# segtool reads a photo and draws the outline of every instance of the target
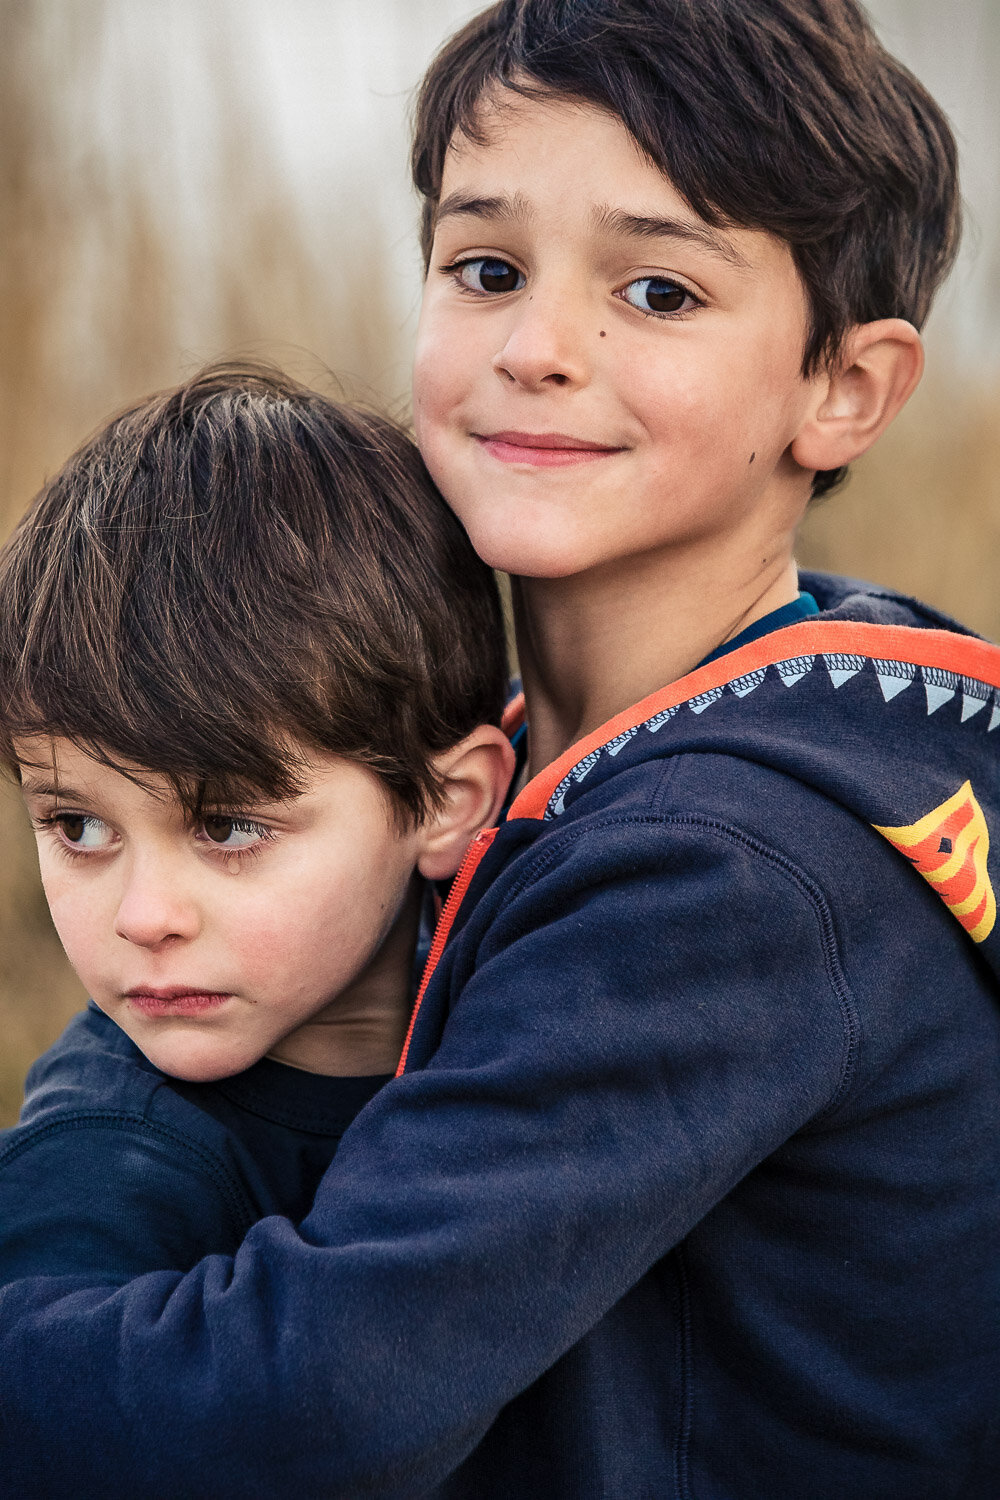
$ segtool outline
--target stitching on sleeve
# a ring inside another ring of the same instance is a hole
[[[256,1220],[256,1214],[246,1194],[216,1154],[192,1141],[173,1129],[127,1111],[92,1111],[74,1112],[29,1128],[6,1147],[0,1150],[0,1166],[11,1162],[44,1138],[73,1130],[102,1129],[123,1134],[127,1132],[143,1134],[178,1148],[213,1184],[219,1192],[235,1232],[240,1239]]]

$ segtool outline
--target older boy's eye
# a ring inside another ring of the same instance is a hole
[[[201,825],[201,831],[208,842],[230,851],[246,849],[270,835],[270,830],[249,820],[221,815],[214,815],[203,818]]]
[[[501,259],[491,258],[483,258],[464,262],[458,268],[458,276],[463,285],[474,291],[492,293],[503,293],[519,289],[525,285],[525,279],[522,273],[509,263]]]
[[[696,304],[696,300],[685,287],[676,282],[661,277],[644,277],[629,283],[622,291],[622,298],[644,312],[671,314],[687,310]]]

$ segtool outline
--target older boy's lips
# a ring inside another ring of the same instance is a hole
[[[612,456],[623,451],[621,447],[605,445],[559,433],[545,433],[537,434],[515,431],[503,431],[491,434],[474,434],[483,447],[498,461],[510,464],[527,464],[537,466],[559,466],[587,462]]]
[[[203,991],[181,986],[159,988],[137,987],[125,992],[125,996],[137,1010],[148,1016],[181,1015],[201,1014],[216,1008],[231,998],[229,993]]]

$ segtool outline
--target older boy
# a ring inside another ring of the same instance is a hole
[[[428,284],[417,366],[416,421],[429,463],[485,559],[513,570],[534,772],[497,833],[480,837],[449,902],[400,1073],[349,1131],[297,1239],[285,1226],[258,1225],[233,1260],[143,1279],[110,1295],[84,1285],[18,1285],[0,1297],[0,1332],[23,1371],[0,1386],[15,1474],[37,1493],[71,1461],[97,1493],[183,1495],[192,1452],[202,1488],[223,1495],[537,1496],[729,1500],[992,1500],[998,1469],[998,944],[988,830],[996,823],[1000,653],[910,600],[817,577],[800,591],[791,546],[800,513],[890,422],[920,375],[919,324],[956,243],[954,152],[946,124],[924,91],[880,49],[853,0],[506,0],[469,25],[431,68],[418,114],[415,171],[427,201]],[[96,1424],[75,1382],[93,1388]]]
[[[513,755],[498,726],[505,690],[503,635],[494,581],[431,486],[411,442],[388,421],[333,403],[260,366],[213,368],[119,416],[71,458],[45,490],[0,558],[0,754],[18,778],[35,827],[44,889],[67,953],[93,1000],[32,1071],[20,1125],[0,1134],[0,1283],[29,1274],[93,1273],[112,1281],[167,1266],[185,1270],[207,1253],[235,1251],[252,1223],[272,1213],[301,1219],[348,1123],[395,1068],[406,1029],[422,875],[453,874],[473,833],[495,815]]]

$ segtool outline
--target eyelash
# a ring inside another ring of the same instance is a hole
[[[684,283],[675,277],[647,275],[634,278],[613,294],[645,317],[661,321],[678,321],[690,317],[692,313],[704,306],[703,299],[698,296]],[[640,307],[622,295],[626,289],[639,283],[659,281],[671,286],[675,286],[691,300],[692,306],[670,312]],[[519,275],[524,275],[515,264],[501,256],[480,256],[463,257],[441,267],[441,274],[450,277],[456,284],[459,292],[478,298],[489,298],[507,295],[503,292],[492,292],[471,287],[462,279],[461,272],[468,266],[490,262],[507,265]],[[511,288],[510,292],[524,288]]]
[[[103,821],[94,819],[92,815],[78,814],[63,810],[46,815],[37,816],[32,820],[35,828],[47,833],[55,838],[61,854],[70,860],[92,859],[97,851],[85,849],[75,845],[63,835],[59,836],[63,826],[69,819],[93,821]]]
[[[675,277],[659,276],[643,276],[634,278],[615,294],[619,299],[647,318],[651,318],[661,321],[675,321],[686,320],[696,311],[704,306],[704,302],[687,286]],[[672,311],[666,311],[640,307],[623,296],[625,289],[643,282],[661,282],[667,286],[674,287],[688,298],[693,305]]]
[[[209,820],[218,820],[230,823],[233,831],[255,834],[255,843],[240,849],[226,849],[211,839],[199,841],[211,848],[212,856],[221,860],[227,867],[233,864],[245,863],[260,857],[264,845],[276,837],[275,831],[271,828],[247,818],[241,818],[225,813],[214,813],[201,816],[200,828]]]
[[[524,275],[514,263],[500,256],[477,255],[462,258],[441,267],[441,274],[450,278],[455,282],[459,291],[476,298],[506,295],[502,293],[492,293],[482,289],[478,290],[467,285],[462,279],[461,273],[466,267],[482,263],[494,263],[508,266],[519,275]]]
[[[210,839],[199,841],[212,848],[212,856],[227,865],[248,861],[260,856],[263,846],[277,837],[274,830],[250,819],[221,814],[210,814],[202,817],[198,826],[203,826],[207,818],[220,819],[231,823],[234,831],[255,834],[255,843],[241,849],[226,849]],[[63,810],[49,814],[36,816],[33,820],[34,827],[55,837],[61,854],[71,861],[93,859],[95,855],[106,851],[81,848],[59,834],[63,824],[69,819],[102,821],[90,815],[78,814]]]

